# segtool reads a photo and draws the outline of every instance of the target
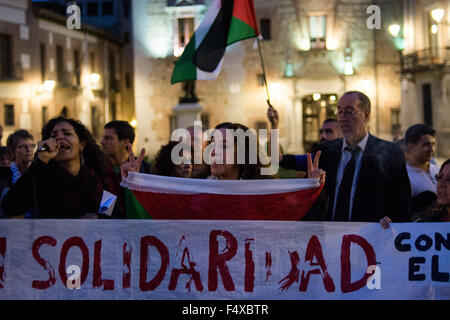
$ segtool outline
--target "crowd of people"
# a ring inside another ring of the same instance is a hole
[[[6,147],[0,146],[0,217],[47,218],[109,218],[122,219],[142,216],[135,210],[144,210],[134,205],[130,191],[120,186],[121,179],[131,171],[183,178],[226,180],[265,179],[278,177],[260,175],[263,165],[258,156],[256,162],[249,161],[251,156],[250,143],[251,136],[245,135],[244,151],[235,136],[233,141],[227,141],[226,129],[249,131],[247,127],[239,123],[223,122],[213,129],[222,133],[218,136],[214,135],[210,142],[200,138],[201,152],[205,150],[207,143],[220,143],[222,149],[212,148],[210,154],[212,161],[208,164],[203,160],[199,163],[193,163],[193,156],[196,151],[192,138],[190,152],[185,149],[178,155],[189,161],[174,163],[172,154],[179,141],[170,141],[161,147],[152,164],[144,160],[145,148],[136,157],[131,149],[135,138],[134,128],[126,121],[114,120],[105,125],[101,141],[99,145],[84,124],[77,120],[57,116],[49,121],[42,129],[42,139],[36,143],[30,133],[22,129],[16,131],[7,138]],[[319,179],[325,184],[321,194],[304,219],[318,221],[348,221],[379,222],[385,229],[392,222],[450,221],[450,158],[439,167],[432,157],[435,145],[435,130],[423,124],[417,124],[407,130],[404,138],[394,143],[382,140],[369,133],[368,124],[371,108],[369,98],[361,92],[351,91],[345,93],[339,100],[337,106],[337,118],[324,121],[320,133],[320,140],[309,154],[297,155],[280,153],[279,163],[281,167],[298,171],[300,177]],[[99,213],[100,203],[105,190],[118,197],[110,217]],[[278,129],[279,118],[277,110],[271,104],[266,113],[272,129]],[[234,161],[228,163],[225,156],[229,147],[234,149]],[[236,162],[239,151],[244,153],[245,163]],[[194,137],[194,127],[188,127],[187,131]],[[223,141],[216,141],[220,136]]]

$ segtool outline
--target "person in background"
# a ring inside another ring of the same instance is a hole
[[[191,164],[191,160],[190,153],[184,153],[182,150],[179,157],[184,159],[186,163],[175,164],[172,160],[171,154],[175,146],[180,143],[175,141],[170,141],[169,143],[161,147],[157,154],[153,168],[153,174],[165,176],[177,177],[184,178],[190,178],[191,176],[193,165]]]
[[[0,146],[0,167],[7,167],[9,168],[11,163],[7,149],[8,148],[4,146]]]
[[[2,146],[3,131],[3,126],[0,125],[0,146]]]
[[[327,118],[322,124],[321,128],[319,132],[319,142],[314,144],[312,147],[312,155],[313,159],[316,152],[320,146],[329,141],[335,140],[341,138],[342,136],[340,132],[338,124],[337,119],[331,118]],[[306,154],[302,155],[294,155],[296,163],[295,168],[289,165],[285,166],[285,162],[282,163],[283,153],[280,147],[280,166],[289,169],[297,171],[297,175],[300,179],[306,177],[307,173],[307,158]],[[271,124],[271,129],[278,129],[279,125],[279,116],[277,110],[270,105],[268,109],[267,114],[268,119]],[[289,154],[288,157],[292,157]]]
[[[8,154],[6,158],[12,161],[9,166],[0,168],[0,184],[1,186],[0,201],[3,199],[13,184],[15,184],[21,176],[30,166],[33,160],[36,145],[33,141],[33,137],[27,130],[19,129],[8,136],[6,149]],[[28,211],[24,216],[24,218],[32,218],[32,211]]]
[[[8,216],[22,215],[33,208],[33,218],[55,219],[97,218],[103,193],[106,159],[87,128],[79,121],[61,117],[57,117],[49,121],[42,129],[42,141],[38,141],[38,150],[37,155],[31,165],[11,188],[3,200],[1,206]]]
[[[120,185],[122,178],[120,169],[121,165],[129,160],[129,148],[132,148],[132,145],[135,139],[135,129],[126,121],[118,120],[114,120],[105,124],[103,136],[101,142],[102,150],[108,159],[106,172],[107,178],[107,184],[106,189],[117,197],[116,202],[111,217],[118,219],[125,219],[126,217],[125,191]],[[138,172],[145,173],[151,173],[151,164],[143,160]],[[106,217],[102,215],[101,218]]]
[[[437,184],[437,200],[435,205],[427,210],[423,212],[419,212],[414,214],[413,219],[414,222],[450,222],[450,159],[447,159],[442,165],[439,172],[436,176]]]
[[[407,161],[407,170],[411,186],[412,213],[423,211],[435,204],[437,193],[436,194],[437,180],[435,178],[439,171],[439,166],[431,162],[435,146],[435,130],[424,124],[415,124],[407,129],[405,133],[405,141],[407,145],[408,154]]]

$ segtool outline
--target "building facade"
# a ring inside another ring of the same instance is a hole
[[[403,0],[380,1],[328,0],[307,1],[301,0],[254,0],[256,15],[264,39],[261,43],[271,102],[280,112],[280,140],[286,152],[306,152],[319,137],[318,133],[321,122],[326,118],[335,116],[337,99],[347,90],[359,90],[365,92],[372,101],[370,132],[383,138],[391,140],[398,129],[401,100],[400,79],[400,61],[394,40],[388,31],[388,26],[403,17]],[[171,0],[134,0],[132,9],[134,53],[135,61],[135,99],[139,145],[145,146],[150,155],[154,155],[162,144],[167,142],[174,127],[173,118],[178,115],[180,98],[183,94],[183,83],[170,85],[170,79],[174,64],[186,44],[188,38],[200,23],[212,0],[181,1]],[[200,98],[198,116],[208,128],[224,121],[239,122],[256,129],[267,127],[267,97],[262,76],[262,69],[258,51],[253,38],[230,45],[227,49],[222,70],[218,78],[212,81],[196,81],[196,95]]]
[[[125,119],[131,121],[134,117],[134,106],[132,84],[127,87],[122,66],[123,54],[123,41],[100,29],[83,24],[83,18],[80,30],[67,28],[66,5],[60,6],[53,4],[49,7],[26,0],[18,1],[0,0],[0,38],[1,51],[0,104],[0,117],[4,130],[4,137],[19,128],[28,129],[38,141],[42,126],[52,117],[62,115],[81,120],[91,131],[98,140],[101,136],[103,126],[106,121],[116,118]]]
[[[405,7],[402,32],[398,37],[404,41],[404,46],[400,47],[402,54],[401,91],[402,96],[401,121],[403,130],[416,123],[424,123],[430,125],[437,131],[436,140],[437,157],[450,158],[450,13],[450,2],[445,0],[441,1],[423,0],[404,0]]]

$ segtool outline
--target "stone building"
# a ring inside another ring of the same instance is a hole
[[[289,152],[301,152],[308,151],[312,143],[318,140],[319,127],[324,118],[335,116],[337,99],[347,90],[361,90],[371,98],[372,106],[370,132],[391,141],[399,125],[399,113],[401,102],[400,78],[400,60],[392,37],[387,30],[390,25],[403,17],[403,0],[318,0],[314,1],[298,0],[254,0],[256,15],[264,39],[261,43],[271,102],[279,111],[281,119],[280,128],[280,139],[284,149]],[[254,39],[245,40],[227,47],[223,68],[218,78],[212,81],[196,81],[196,93],[201,101],[191,106],[178,103],[183,95],[182,83],[170,85],[170,79],[174,64],[195,28],[199,25],[212,0],[134,0],[132,9],[134,54],[135,97],[139,145],[146,147],[150,155],[154,155],[160,145],[169,141],[171,131],[181,123],[179,119],[190,113],[193,119],[200,119],[210,128],[223,121],[240,122],[255,129],[267,127],[266,112],[266,91],[262,79],[262,69],[258,51]]]
[[[100,138],[104,122],[114,118],[132,120],[134,116],[134,106],[132,84],[127,87],[122,67],[123,39],[117,38],[101,29],[89,26],[82,22],[80,30],[67,28],[66,5],[60,5],[56,0],[45,3],[35,3],[25,0],[16,1],[8,0],[0,0],[0,49],[1,61],[0,90],[0,123],[4,126],[5,136],[19,128],[27,129],[33,134],[36,140],[40,139],[40,132],[43,125],[51,118],[58,115],[64,115],[81,120],[93,133],[96,138]],[[133,110],[128,113],[124,110]]]
[[[450,13],[450,2],[446,0],[439,1],[425,0],[419,0],[415,1],[405,0],[405,9],[402,29],[397,37],[405,43],[400,48],[402,55],[401,90],[402,97],[401,118],[402,129],[406,130],[410,125],[417,123],[425,123],[436,129],[437,156],[443,158],[450,158]]]

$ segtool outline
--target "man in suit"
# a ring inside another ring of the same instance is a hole
[[[357,91],[345,92],[338,102],[338,125],[343,137],[323,144],[318,148],[321,152],[319,167],[326,171],[326,179],[322,197],[327,205],[317,212],[311,211],[306,219],[332,221],[346,221],[379,222],[386,228],[390,222],[411,222],[410,211],[410,197],[411,191],[402,150],[397,146],[390,142],[382,140],[370,134],[367,126],[370,114],[370,101],[366,95]],[[283,155],[279,165],[291,169],[299,170],[295,155]]]

